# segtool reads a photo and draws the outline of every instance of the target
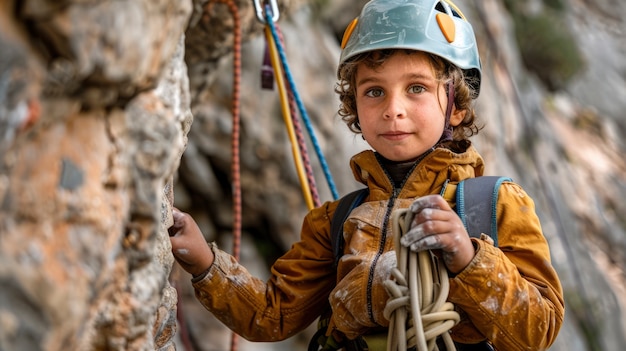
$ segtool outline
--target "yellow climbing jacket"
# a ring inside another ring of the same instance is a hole
[[[426,349],[425,343],[434,338],[442,344],[439,349],[452,350],[493,351],[493,347],[486,341],[479,344],[465,345],[453,342],[447,332],[458,322],[459,314],[449,308],[453,305],[446,303],[449,284],[447,272],[440,262],[436,263],[431,255],[421,256],[423,261],[413,268],[417,271],[406,275],[405,271],[412,265],[407,262],[409,249],[404,254],[405,261],[397,262],[389,281],[384,283],[390,297],[387,302],[384,315],[386,319],[395,318],[396,325],[390,325],[388,333],[394,340],[388,346],[387,333],[367,335],[354,340],[345,340],[341,342],[326,334],[331,313],[323,314],[318,322],[319,328],[309,343],[308,351],[319,351],[336,350],[342,347],[347,350],[395,350],[400,344],[413,345],[420,344],[419,350]],[[480,176],[461,180],[457,185],[444,184],[440,193],[444,198],[455,203],[454,210],[460,218],[470,237],[481,238],[485,235],[497,248],[497,226],[496,205],[500,186],[504,181],[512,182],[511,178],[494,176]],[[350,213],[366,199],[370,189],[364,187],[341,197],[331,220],[331,237],[336,266],[343,255],[344,241],[344,224]],[[405,249],[398,245],[401,228],[409,229],[398,218],[411,217],[406,208],[392,212],[392,221],[396,217],[395,229],[393,233],[397,260]],[[403,326],[407,325],[408,320],[413,321],[410,336]],[[405,299],[414,295],[415,308]],[[413,290],[409,287],[411,280],[415,280]],[[394,312],[398,310],[405,311],[398,314]],[[421,318],[426,318],[426,325]],[[427,280],[418,284],[423,279]]]
[[[389,222],[392,210],[408,207],[416,197],[440,193],[446,181],[453,185],[464,179],[483,175],[483,160],[471,146],[466,152],[458,153],[438,147],[416,165],[399,191],[394,191],[394,187],[372,151],[365,151],[352,157],[351,166],[356,178],[370,189],[368,197],[347,219],[344,226],[345,240],[344,253],[335,270],[330,228],[330,222],[338,202],[328,202],[310,212],[304,219],[300,240],[271,267],[272,277],[266,282],[254,278],[231,257],[214,246],[215,262],[206,276],[193,284],[199,301],[226,325],[247,339],[257,341],[277,341],[294,335],[315,321],[321,312],[330,306],[333,310],[326,334],[350,339],[386,328],[389,324],[382,314],[388,297],[383,284],[395,262]],[[472,344],[488,339],[497,350],[542,350],[552,344],[562,323],[564,310],[561,285],[551,264],[548,246],[542,232],[532,199],[515,183],[505,181],[500,188],[497,205],[498,248],[485,240],[473,239],[477,253],[466,269],[450,279],[449,299],[461,313],[462,321],[452,329],[452,338],[458,342]]]

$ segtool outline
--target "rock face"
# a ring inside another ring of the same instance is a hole
[[[267,267],[297,239],[302,219],[306,212],[276,91],[259,88],[265,45],[251,1],[186,1],[148,0],[87,2],[83,1],[7,0],[0,4],[0,350],[174,350],[179,339],[198,350],[228,350],[229,333],[197,304],[190,289],[189,276],[174,265],[166,233],[173,203],[194,215],[206,236],[228,250],[232,239],[231,113],[233,17],[226,3],[237,6],[242,29],[241,178],[243,197],[242,263],[260,277],[268,276]],[[566,321],[552,350],[620,350],[626,343],[624,313],[626,250],[625,231],[626,163],[623,158],[626,123],[620,111],[626,110],[624,65],[626,5],[612,1],[561,1],[562,12],[582,54],[586,67],[555,92],[525,67],[515,36],[514,13],[543,13],[550,2],[533,1],[511,13],[509,1],[489,0],[460,4],[477,32],[485,73],[477,111],[485,126],[474,142],[487,161],[487,173],[513,176],[534,198],[564,286],[567,307]],[[333,91],[339,50],[338,37],[365,1],[304,2],[279,0],[281,17],[279,21],[291,70],[338,188],[342,195],[357,187],[348,168],[349,157],[366,146],[336,116],[338,101]],[[242,340],[238,350],[304,349],[312,329],[278,344],[251,344]],[[332,198],[313,150],[309,148],[322,201]],[[179,301],[181,321],[175,321]]]
[[[166,233],[168,197],[172,201],[172,180],[182,154],[191,120],[187,75],[184,57],[183,33],[192,9],[189,1],[146,1],[85,3],[80,1],[4,1],[1,6],[0,95],[2,136],[0,170],[0,350],[174,350],[176,292],[169,284],[167,278],[173,262]]]

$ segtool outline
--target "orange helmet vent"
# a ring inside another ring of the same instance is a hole
[[[357,24],[358,20],[358,18],[354,18],[346,28],[344,32],[341,44],[341,49],[343,50],[347,44],[348,41]]]
[[[455,39],[455,25],[453,19],[449,15],[442,13],[437,13],[436,18],[437,22],[444,36],[449,43],[452,43]]]

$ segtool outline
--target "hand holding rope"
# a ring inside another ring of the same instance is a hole
[[[397,267],[392,270],[392,277],[383,283],[390,296],[384,311],[384,315],[390,322],[387,347],[387,351],[405,351],[409,348],[416,347],[417,351],[429,351],[437,349],[436,341],[437,337],[441,336],[448,351],[456,349],[448,331],[459,322],[460,318],[452,303],[446,301],[449,290],[449,284],[447,271],[443,263],[430,251],[414,252],[400,244],[401,236],[408,231],[413,215],[409,210],[395,210],[392,215],[392,228],[394,235],[394,244],[397,256]]]

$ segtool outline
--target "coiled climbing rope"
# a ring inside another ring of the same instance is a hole
[[[443,263],[430,251],[413,252],[400,244],[401,237],[410,227],[414,215],[407,209],[395,210],[392,215],[392,229],[394,233],[394,242],[397,258],[397,267],[392,270],[391,278],[385,281],[384,285],[390,297],[384,310],[384,315],[390,322],[387,343],[387,351],[405,351],[409,348],[415,347],[417,351],[427,351],[436,350],[436,339],[441,335],[447,351],[456,349],[448,331],[460,320],[459,314],[455,311],[452,303],[446,302],[449,290],[449,284],[447,271]]]

